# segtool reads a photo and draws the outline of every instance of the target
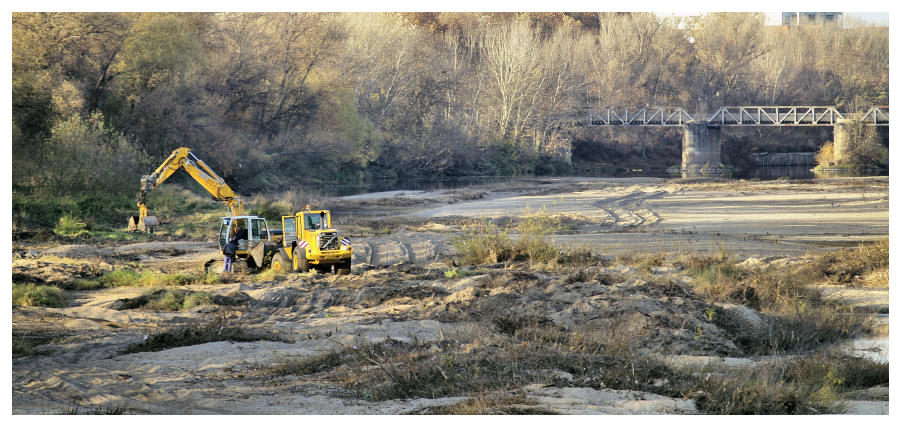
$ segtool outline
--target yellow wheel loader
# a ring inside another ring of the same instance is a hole
[[[308,205],[305,211],[295,213],[295,215],[282,217],[283,236],[281,249],[273,258],[273,269],[276,262],[283,263],[294,271],[305,272],[313,268],[328,271],[334,266],[336,274],[342,275],[350,272],[353,252],[350,239],[346,236],[342,237],[331,225],[331,216],[329,210],[311,210]]]
[[[280,272],[297,271],[308,271],[311,265],[321,270],[330,269],[335,264],[337,274],[349,274],[352,253],[349,238],[339,237],[337,231],[330,228],[331,218],[328,211],[313,211],[299,212],[292,216],[284,216],[282,220],[284,229],[291,231],[283,236],[282,230],[270,229],[265,218],[245,214],[244,205],[239,196],[208,166],[194,155],[189,148],[182,147],[177,149],[150,175],[142,177],[138,199],[139,215],[128,217],[128,229],[132,231],[153,232],[160,222],[156,217],[150,215],[146,202],[146,194],[161,184],[179,169],[183,169],[211,194],[214,200],[222,201],[227,205],[228,215],[221,218],[218,240],[220,253],[229,241],[237,237],[238,246],[235,258],[245,261],[248,271],[255,271],[270,267]],[[206,272],[223,272],[223,258],[208,260],[204,265]],[[237,270],[243,269],[242,263],[236,263]],[[310,224],[309,228],[298,224]]]

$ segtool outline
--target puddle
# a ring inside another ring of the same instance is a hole
[[[849,352],[855,356],[867,358],[877,362],[888,363],[889,359],[889,339],[886,335],[879,337],[875,337],[859,338],[852,341],[848,347]]]
[[[842,345],[849,353],[859,357],[865,357],[877,362],[888,363],[889,359],[889,337],[886,333],[886,335],[863,337],[852,340],[848,343]],[[880,314],[875,317],[875,325],[889,324],[889,314]]]

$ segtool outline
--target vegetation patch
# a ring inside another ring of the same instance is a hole
[[[495,397],[489,396],[479,396],[456,404],[430,407],[411,413],[418,415],[556,415],[560,413],[535,406],[537,402],[526,398],[522,396],[499,396]]]
[[[29,284],[14,284],[12,286],[12,305],[17,306],[45,307],[60,308],[67,306],[65,294],[58,288],[52,286]]]
[[[128,409],[126,405],[85,405],[79,404],[77,401],[73,401],[63,415],[124,415]]]
[[[840,411],[837,403],[846,393],[888,383],[888,364],[835,353],[821,353],[713,374],[701,368],[673,369],[654,357],[639,354],[591,331],[566,331],[535,319],[505,319],[517,324],[502,333],[480,333],[459,339],[446,339],[431,343],[407,343],[391,340],[282,364],[266,370],[268,375],[294,375],[332,381],[353,391],[357,397],[375,401],[410,398],[435,398],[449,396],[472,396],[470,400],[458,404],[424,410],[428,413],[532,413],[522,407],[530,403],[523,398],[503,394],[528,384],[539,383],[562,387],[584,387],[642,391],[677,398],[693,398],[701,412],[712,414],[814,414]]]
[[[13,333],[12,340],[12,357],[15,358],[37,355],[42,353],[36,350],[38,346],[49,343],[54,339],[50,336],[42,335],[25,335],[17,333]]]
[[[527,261],[530,265],[550,268],[592,265],[602,265],[604,260],[592,254],[589,248],[559,248],[550,241],[549,236],[565,230],[562,217],[548,214],[547,207],[543,208],[534,212],[527,208],[522,218],[515,222],[509,222],[502,227],[491,221],[486,221],[480,224],[467,226],[463,229],[462,235],[451,240],[459,254],[459,261],[464,265],[477,265],[514,261]]]
[[[186,286],[197,284],[210,284],[221,283],[221,276],[214,273],[207,274],[161,273],[147,270],[141,271],[130,269],[110,270],[97,278],[77,280],[75,286],[81,289],[87,289],[124,286],[151,287]]]
[[[724,251],[706,255],[683,255],[678,262],[694,279],[692,289],[708,303],[727,303],[747,306],[765,315],[768,326],[765,330],[749,331],[745,323],[727,315],[714,316],[711,320],[719,326],[735,335],[737,344],[750,354],[809,350],[824,343],[850,337],[867,330],[868,326],[864,319],[853,315],[853,309],[823,298],[820,291],[813,287],[819,276],[816,262],[797,268],[746,269],[735,264],[733,256]]]
[[[154,291],[148,292],[138,297],[120,300],[116,308],[120,310],[143,308],[155,311],[185,311],[201,305],[214,305],[216,299],[213,295],[206,292],[197,292],[180,289],[162,289]]]
[[[143,352],[154,352],[174,348],[221,341],[248,342],[265,340],[270,341],[285,341],[276,335],[249,330],[243,327],[230,325],[225,318],[221,317],[214,320],[170,328],[164,331],[150,335],[143,341],[129,345],[123,354]]]
[[[888,241],[881,241],[870,244],[861,244],[856,248],[842,249],[822,254],[813,262],[809,264],[798,273],[811,281],[826,281],[833,284],[856,285],[865,285],[877,287],[888,287],[889,247]]]

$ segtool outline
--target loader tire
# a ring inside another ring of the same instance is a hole
[[[271,263],[271,268],[277,273],[282,274],[287,273],[293,270],[291,263],[287,255],[283,249],[275,253],[272,258]]]
[[[294,253],[294,261],[295,271],[303,273],[308,272],[310,269],[309,261],[308,261],[302,248],[295,248]]]
[[[349,259],[346,261],[335,265],[335,271],[336,275],[346,275],[350,274],[351,266],[351,260]]]

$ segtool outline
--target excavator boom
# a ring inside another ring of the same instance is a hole
[[[226,203],[230,216],[244,215],[244,206],[242,201],[228,185],[204,162],[195,156],[189,148],[182,147],[175,150],[152,174],[142,177],[140,190],[138,197],[139,217],[130,217],[128,228],[133,231],[152,231],[159,222],[155,217],[150,216],[146,204],[146,194],[164,182],[174,173],[182,168],[210,193],[213,199]]]

